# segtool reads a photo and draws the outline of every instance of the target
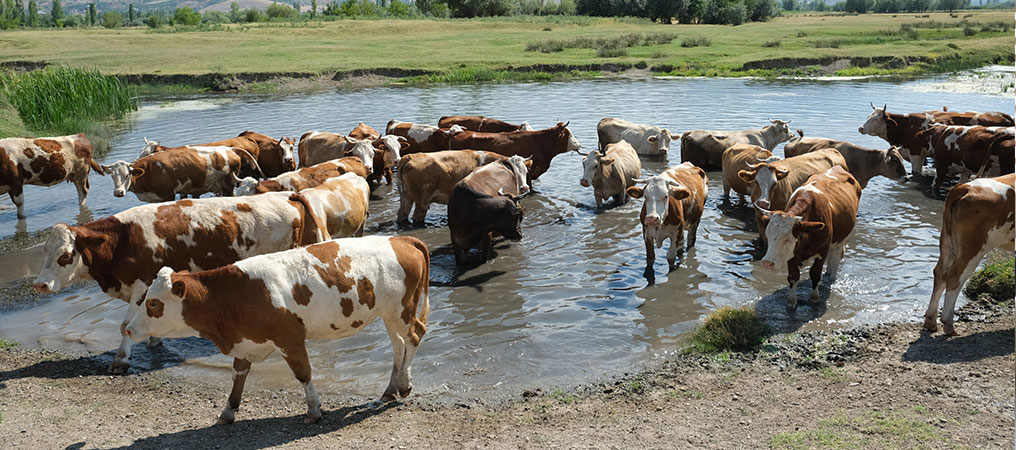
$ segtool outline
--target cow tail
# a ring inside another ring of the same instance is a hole
[[[92,170],[99,174],[101,176],[105,176],[105,175],[104,171],[100,168],[102,167],[98,165],[95,160],[90,157],[89,158],[89,163]]]
[[[326,237],[330,237],[326,227],[317,216],[314,211],[308,200],[304,195],[298,193],[294,193],[288,198],[292,202],[300,203],[304,210],[304,214],[302,228],[299,235],[296,240],[296,244],[303,246],[312,244],[326,240]]]
[[[427,323],[427,319],[430,311],[429,300],[429,283],[430,279],[429,275],[430,261],[429,251],[424,242],[418,239],[414,240],[414,246],[423,254],[425,264],[423,270],[422,283],[424,283],[423,290],[423,296],[419,311],[418,312],[418,318],[425,326]]]

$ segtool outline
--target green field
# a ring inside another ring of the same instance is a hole
[[[479,71],[546,64],[585,65],[611,63],[636,64],[642,62],[660,72],[660,66],[677,75],[793,75],[796,69],[752,72],[741,70],[745,63],[777,59],[908,57],[908,64],[879,64],[861,69],[854,66],[826,68],[826,73],[855,74],[943,71],[976,66],[990,61],[1012,61],[1012,11],[963,11],[952,17],[947,13],[849,16],[793,14],[764,23],[751,23],[739,26],[689,25],[661,25],[646,21],[564,17],[526,17],[468,20],[348,20],[294,24],[230,25],[215,31],[170,32],[168,28],[154,31],[143,28],[113,30],[97,29],[7,31],[0,36],[0,61],[35,61],[93,68],[107,74],[214,74],[299,72],[326,74],[339,71],[380,68],[421,69],[446,73],[464,68]],[[630,33],[675,35],[668,44],[653,43],[614,52],[625,56],[607,56],[596,48],[575,48],[566,46],[584,38],[615,38]],[[525,49],[551,40],[565,45],[562,51],[547,53]],[[705,38],[709,45],[687,46],[696,38]],[[904,23],[918,24],[916,29],[900,30]],[[1009,29],[991,28],[1001,20]],[[933,21],[944,27],[927,27]],[[915,57],[923,62],[914,66]]]

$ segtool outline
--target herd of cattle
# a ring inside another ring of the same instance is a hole
[[[117,198],[129,191],[148,203],[80,226],[57,224],[44,244],[45,261],[34,288],[52,294],[79,280],[94,280],[105,294],[128,302],[121,343],[110,370],[120,374],[128,369],[132,340],[198,336],[211,340],[223,354],[234,357],[234,385],[219,423],[233,422],[250,365],[279,350],[305,389],[308,423],[321,418],[304,341],[352,336],[380,316],[394,347],[394,365],[384,401],[410,394],[410,367],[427,324],[430,256],[426,244],[413,236],[363,237],[371,187],[398,177],[398,223],[423,222],[431,203],[447,204],[448,226],[457,264],[475,263],[469,252],[479,248],[479,263],[488,259],[494,237],[521,240],[524,210],[519,203],[557,155],[574,151],[584,156],[581,186],[592,187],[597,207],[607,198],[624,205],[629,197],[644,200],[639,216],[646,249],[646,278],[653,283],[655,251],[670,239],[667,262],[674,271],[679,253],[694,245],[708,190],[707,170],[722,170],[724,197],[749,195],[756,214],[765,269],[787,268],[790,288],[787,310],[794,310],[801,268],[809,264],[814,300],[825,263],[832,281],[855,223],[861,193],[873,176],[908,181],[904,158],[920,176],[926,157],[934,158],[937,190],[952,173],[960,173],[960,184],[946,196],[938,264],[924,327],[936,330],[939,298],[946,292],[941,324],[953,334],[953,307],[960,289],[987,250],[1014,243],[1014,131],[1012,118],[1004,113],[954,113],[947,110],[897,115],[876,106],[858,131],[887,140],[887,150],[868,149],[846,142],[791,134],[788,121],[774,120],[757,131],[689,131],[677,136],[666,129],[607,117],[597,124],[598,148],[584,153],[566,123],[539,130],[478,116],[443,116],[437,126],[390,121],[383,136],[363,122],[347,135],[314,131],[303,134],[298,142],[247,131],[234,138],[200,145],[167,148],[147,139],[138,160],[98,166],[85,135],[52,138],[0,140],[0,181],[24,218],[22,185],[74,182],[84,206],[90,169],[112,177]],[[680,139],[682,164],[643,179],[641,158],[663,156]],[[786,159],[771,152],[784,141]],[[209,191],[218,197],[196,198]]]

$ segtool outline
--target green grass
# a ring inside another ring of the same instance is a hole
[[[692,337],[692,350],[696,352],[705,353],[721,352],[719,357],[729,359],[729,355],[722,353],[730,350],[745,351],[757,348],[762,342],[769,331],[768,327],[757,315],[753,309],[746,307],[735,308],[723,307],[707,316],[704,323],[696,329]]]
[[[900,410],[891,412],[873,411],[846,414],[841,410],[834,418],[821,420],[815,425],[803,425],[804,430],[794,432],[774,434],[768,442],[773,449],[810,449],[814,448],[833,449],[902,448],[944,448],[948,446],[948,437],[929,423],[923,416],[927,411],[911,411]]]
[[[6,349],[15,347],[19,345],[20,344],[16,341],[4,339],[0,339],[0,349]]]
[[[1005,301],[1014,299],[1014,278],[1016,278],[1016,259],[1009,257],[1009,258],[987,264],[970,278],[963,291],[966,296],[971,299],[978,299],[986,296],[996,301]]]
[[[742,76],[750,74],[740,68],[747,62],[785,58],[862,58],[891,56],[955,62],[920,66],[923,71],[946,70],[979,61],[1012,61],[1012,33],[1003,30],[1012,17],[1004,11],[974,11],[963,26],[960,19],[933,12],[928,18],[874,14],[855,16],[833,15],[787,15],[762,23],[750,23],[735,27],[714,25],[664,25],[642,20],[578,17],[526,17],[438,20],[340,20],[332,22],[310,22],[299,26],[263,25],[227,25],[216,31],[157,33],[138,28],[110,30],[97,28],[7,31],[0,36],[3,61],[29,60],[99,69],[106,74],[188,74],[264,72],[328,73],[361,69],[384,68],[422,69],[442,72],[452,79],[462,76],[449,73],[461,69],[494,71],[545,64],[584,65],[606,62],[596,52],[601,46],[574,48],[561,45],[561,51],[527,51],[528,45],[552,40],[566,43],[587,37],[678,35],[670,42],[648,40],[627,48],[627,55],[613,57],[607,62],[633,64],[644,61],[671,66],[670,74],[689,76]],[[917,40],[879,34],[906,23],[917,24],[933,21],[943,25],[939,28],[921,28]],[[710,46],[680,47],[680,41],[707,38]],[[990,29],[969,37],[962,34],[966,25]],[[815,41],[840,42],[839,48],[813,46]],[[751,74],[757,76],[778,76],[786,73],[774,71]],[[782,41],[779,47],[760,47],[761,42]]]
[[[557,401],[562,404],[572,404],[577,400],[577,396],[565,392],[559,388],[555,388],[549,393],[549,397]]]
[[[24,136],[30,136],[30,133],[18,114],[17,110],[3,97],[0,97],[0,138]]]

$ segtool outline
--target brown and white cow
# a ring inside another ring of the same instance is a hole
[[[653,266],[655,259],[655,248],[662,248],[664,241],[670,238],[670,247],[667,253],[668,270],[674,270],[678,253],[683,253],[685,246],[684,230],[687,230],[687,249],[695,245],[698,226],[703,213],[705,200],[708,193],[708,178],[703,170],[687,161],[658,175],[645,179],[636,179],[636,183],[645,183],[645,187],[634,186],[627,188],[626,193],[633,198],[645,198],[639,217],[642,228],[646,251],[646,267],[644,275],[650,283],[655,283],[655,273]]]
[[[513,124],[496,119],[480,116],[444,116],[439,119],[438,128],[450,128],[457,125],[468,131],[486,132],[535,131],[528,122],[523,122],[518,125]]]
[[[521,226],[523,211],[517,200],[528,192],[527,169],[523,158],[519,156],[512,156],[479,167],[455,185],[449,195],[448,208],[448,225],[457,266],[467,264],[467,252],[478,245],[481,251],[481,262],[485,262],[489,259],[493,241],[492,233],[497,232],[509,239],[518,240],[522,239]]]
[[[411,365],[426,329],[429,306],[429,254],[425,243],[414,237],[384,237],[377,236],[327,241],[302,248],[249,258],[221,268],[195,273],[175,272],[169,267],[161,269],[144,298],[144,305],[124,329],[133,338],[139,340],[149,336],[168,337],[200,336],[211,340],[222,353],[234,358],[233,386],[226,405],[218,419],[219,424],[232,423],[239,407],[246,378],[252,362],[260,362],[278,349],[304,389],[308,409],[303,422],[314,423],[321,419],[320,402],[314,386],[305,340],[310,339],[338,339],[356,334],[379,317],[384,322],[393,346],[394,362],[389,383],[382,396],[384,402],[407,396],[411,393]]]
[[[774,120],[770,119],[770,124],[765,126],[758,130],[728,131],[718,131],[696,130],[685,132],[681,137],[681,153],[682,161],[688,161],[697,166],[709,169],[722,169],[722,155],[725,150],[736,144],[746,144],[757,145],[771,151],[779,144],[790,139],[791,135],[788,125],[791,121]]]
[[[101,167],[111,175],[114,186],[114,196],[123,197],[129,192],[133,192],[139,200],[147,202],[161,202],[173,200],[178,195],[196,197],[209,192],[225,196],[232,196],[236,178],[263,176],[260,172],[254,173],[242,169],[246,167],[258,167],[251,154],[243,150],[224,146],[218,147],[189,147],[168,151],[154,153],[130,163],[120,161]]]
[[[77,190],[79,206],[84,207],[89,189],[89,170],[95,170],[100,176],[105,174],[92,158],[92,145],[84,134],[66,136],[35,138],[10,138],[0,139],[0,194],[7,193],[17,208],[17,217],[25,220],[23,185],[52,186],[64,181],[74,183]]]
[[[396,165],[400,157],[401,152],[409,146],[408,140],[400,136],[386,136],[382,138],[378,132],[364,122],[360,122],[349,134],[349,138],[372,140],[372,145],[381,152],[375,151],[372,167],[372,173],[366,180],[373,185],[379,184],[383,176],[390,186],[392,182],[392,170]]]
[[[966,183],[972,173],[982,177],[994,177],[1014,172],[1014,146],[1016,146],[1016,127],[950,126],[934,124],[917,133],[918,149],[923,154],[933,156],[936,173],[934,186],[936,190],[940,189],[950,171],[955,170],[960,171],[960,183]]]
[[[588,153],[577,152],[583,156],[583,174],[579,184],[584,187],[592,186],[597,209],[601,207],[603,200],[613,197],[616,205],[622,205],[627,203],[626,189],[635,185],[635,179],[641,175],[642,166],[637,152],[627,141],[623,140],[619,142],[608,144],[604,153],[594,150]]]
[[[258,170],[262,171],[266,176],[271,177],[296,169],[296,164],[293,156],[294,140],[288,136],[277,140],[262,134],[250,131],[244,131],[234,138],[203,144],[195,145],[203,147],[227,146],[244,150],[251,154],[258,163]],[[153,153],[181,149],[195,146],[167,147],[160,145],[158,141],[150,141],[145,137],[145,144],[138,158],[142,158]]]
[[[801,130],[797,130],[800,137],[793,139],[784,146],[785,155],[789,158],[824,148],[833,148],[839,151],[846,161],[848,170],[860,184],[862,188],[866,187],[871,178],[882,176],[894,180],[907,181],[907,172],[903,164],[903,157],[895,147],[883,150],[865,148],[849,142],[818,137],[810,137],[806,138]]]
[[[454,186],[478,167],[508,157],[491,152],[463,150],[453,150],[427,153],[417,153],[404,156],[398,166],[400,205],[397,214],[397,224],[408,223],[409,213],[413,211],[413,222],[418,224],[423,223],[431,203],[448,204],[449,196]]]
[[[1016,221],[1014,221],[1016,201],[1016,175],[1009,174],[995,178],[979,178],[969,183],[958,185],[949,192],[944,205],[942,230],[940,237],[940,255],[934,270],[934,281],[932,294],[925,316],[924,327],[932,332],[937,330],[936,322],[939,301],[944,291],[945,297],[942,312],[943,331],[950,335],[956,334],[953,324],[955,303],[961,289],[988,251],[997,248],[1011,255],[1016,236]]]
[[[485,150],[508,156],[518,155],[527,158],[532,158],[532,165],[528,174],[530,181],[538,178],[549,169],[552,159],[556,156],[566,152],[579,150],[581,146],[578,141],[567,127],[568,123],[559,122],[556,126],[542,130],[532,131],[520,131],[505,133],[484,133],[465,131],[458,133],[451,137],[450,143],[451,149],[464,149]]]
[[[354,156],[359,158],[367,169],[368,177],[373,171],[373,163],[375,154],[382,152],[374,148],[371,140],[360,140],[334,133],[326,132],[312,131],[303,134],[298,145],[299,167],[309,167],[323,162],[348,156]]]
[[[374,141],[380,137],[380,133],[372,127],[367,124],[361,121],[348,135],[350,137],[355,139],[366,140],[364,139]]]
[[[365,179],[353,173],[348,173],[328,180],[320,185],[300,191],[311,206],[315,215],[325,227],[330,238],[358,237],[363,235],[368,214],[370,187]]]
[[[724,199],[729,199],[729,193],[731,189],[740,197],[750,194],[754,183],[745,181],[738,175],[740,171],[746,171],[751,169],[751,165],[762,161],[766,161],[774,156],[771,152],[757,145],[743,144],[737,144],[724,151],[722,157],[723,189]]]
[[[790,290],[786,309],[791,312],[797,308],[797,287],[800,280],[800,268],[814,260],[809,273],[812,284],[811,299],[816,300],[819,296],[819,285],[824,265],[828,259],[828,273],[831,282],[835,280],[848,238],[855,225],[858,207],[862,189],[854,177],[842,167],[837,166],[811,176],[806,183],[794,191],[784,211],[763,211],[763,221],[767,222],[766,233],[769,244],[766,254],[762,260],[763,267],[772,270],[787,265]]]
[[[447,129],[445,129],[429,125],[403,122],[393,119],[387,125],[385,134],[400,136],[407,139],[408,146],[402,150],[402,154],[425,153],[452,149],[449,143],[453,135],[466,130],[462,126],[454,125]]]
[[[932,121],[938,124],[972,126],[990,126],[1011,127],[1015,125],[1012,116],[1003,112],[954,112],[944,109],[939,111],[928,111],[927,113],[932,115]]]
[[[762,219],[762,214],[759,209],[768,210],[781,210],[785,208],[792,193],[812,176],[817,173],[822,173],[835,166],[847,167],[845,160],[841,154],[835,149],[823,149],[813,152],[781,160],[772,160],[777,157],[751,165],[749,170],[742,171],[738,174],[745,182],[754,183],[751,194],[751,199],[756,208],[756,216],[761,242],[765,244],[767,238],[765,228],[766,224]]]
[[[608,117],[602,119],[598,122],[597,129],[599,149],[603,151],[608,144],[626,141],[632,146],[639,155],[650,156],[665,156],[669,150],[672,140],[679,140],[679,136],[673,134],[665,128],[634,123],[621,119]]]
[[[44,259],[43,267],[35,281],[35,289],[42,293],[54,293],[79,280],[95,280],[104,294],[129,302],[124,324],[132,317],[142,295],[161,267],[168,266],[178,270],[199,270],[219,267],[250,256],[278,251],[322,241],[324,227],[315,215],[311,206],[302,195],[290,193],[267,193],[258,196],[196,199],[186,199],[174,202],[139,206],[108,217],[79,226],[55,225],[43,247]],[[123,373],[129,367],[130,347],[125,335],[110,370],[115,373]]]
[[[297,192],[317,186],[332,178],[340,176],[346,173],[352,173],[366,179],[366,168],[359,158],[350,156],[328,161],[294,171],[285,173],[273,178],[259,181],[252,177],[237,180],[238,184],[233,193],[239,196],[252,195],[267,192],[290,191]]]

